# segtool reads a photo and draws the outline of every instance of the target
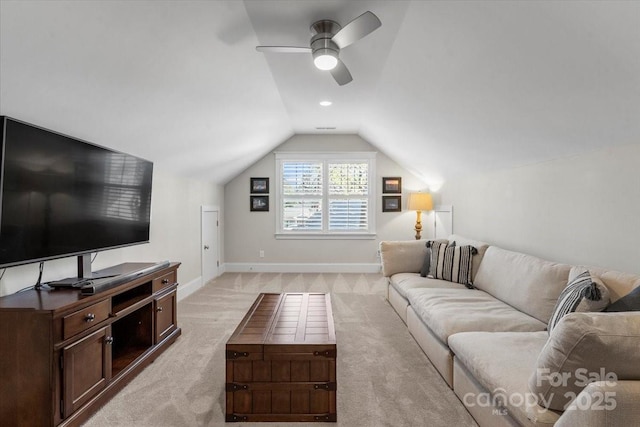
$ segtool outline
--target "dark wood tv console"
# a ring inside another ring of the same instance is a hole
[[[30,290],[0,298],[0,419],[4,426],[76,426],[86,420],[178,338],[182,331],[177,324],[177,270],[180,263],[172,263],[167,267],[91,296],[80,296],[80,289]],[[114,272],[135,270],[142,264],[128,263],[111,268]]]

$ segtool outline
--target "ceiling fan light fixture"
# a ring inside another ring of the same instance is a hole
[[[337,52],[331,49],[325,48],[321,48],[313,52],[314,61],[314,65],[319,69],[325,71],[334,69],[337,66],[338,62]]]
[[[330,71],[331,75],[338,85],[342,86],[351,82],[353,78],[346,65],[339,58],[339,53],[341,49],[354,43],[374,31],[382,25],[380,20],[374,13],[367,11],[349,22],[345,27],[341,27],[337,22],[327,19],[316,21],[311,25],[310,30],[312,36],[309,48],[298,46],[256,46],[256,50],[266,53],[306,53],[311,52],[315,67],[324,71]]]

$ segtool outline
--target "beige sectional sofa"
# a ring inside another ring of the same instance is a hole
[[[567,426],[640,425],[640,312],[602,313],[571,313],[563,317],[549,334],[547,326],[559,296],[569,281],[586,268],[547,261],[525,254],[511,251],[453,234],[447,239],[458,246],[471,245],[478,249],[472,263],[473,290],[461,284],[419,275],[428,249],[425,240],[380,242],[383,275],[389,278],[388,301],[406,324],[410,332],[438,371],[481,426]],[[588,267],[591,277],[599,278],[609,291],[612,303],[640,285],[640,276]]]

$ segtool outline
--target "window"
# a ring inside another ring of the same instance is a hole
[[[374,205],[375,153],[276,153],[278,222],[276,233],[277,237],[290,238],[308,237],[327,238],[373,238],[375,232],[373,211]]]

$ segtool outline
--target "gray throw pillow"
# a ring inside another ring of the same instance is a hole
[[[420,273],[420,277],[425,277],[429,274],[431,257],[431,253],[430,242],[426,242],[427,249],[423,263]]]
[[[604,311],[607,312],[613,312],[636,311],[640,311],[640,287],[636,287],[636,288],[626,295],[616,301],[607,307]]]

